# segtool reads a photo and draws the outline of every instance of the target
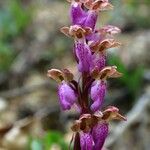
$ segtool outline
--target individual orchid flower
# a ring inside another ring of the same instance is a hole
[[[86,19],[87,15],[86,10],[85,12],[82,8],[82,1],[80,0],[70,0],[67,2],[71,2],[70,11],[71,24],[74,25],[81,25],[81,27],[84,23]]]
[[[102,107],[104,99],[106,92],[106,82],[98,80],[96,80],[92,85],[90,94],[91,96],[91,98],[93,102],[90,108],[91,108],[92,112],[94,112],[98,110],[100,110],[101,106]]]
[[[86,19],[84,23],[85,28],[86,27],[89,27],[93,29],[94,31],[95,27],[97,20],[98,16],[98,12],[101,10],[110,9],[113,7],[108,1],[104,0],[95,0],[97,1],[91,0],[86,0],[84,4],[87,9],[89,9],[87,15]]]
[[[90,95],[93,102],[90,108],[91,108],[92,112],[94,112],[100,110],[103,104],[104,99],[106,92],[106,80],[107,78],[120,77],[122,74],[117,71],[116,68],[117,70],[116,66],[110,66],[103,68],[99,73],[98,70],[93,70],[92,75],[96,80],[93,83],[91,87]]]
[[[77,58],[78,64],[78,68],[79,72],[89,72],[92,64],[92,53],[90,49],[90,48],[86,42],[85,36],[91,32],[91,28],[87,27],[86,28],[82,28],[82,27],[78,25],[74,25],[69,28],[68,27],[64,27],[60,30],[66,35],[69,36],[74,37],[75,41],[75,48],[74,46],[75,51],[75,55]]]
[[[112,39],[106,39],[100,42],[96,42],[98,43],[93,42],[89,44],[90,48],[92,51],[93,53],[94,51],[93,58],[93,66],[95,66],[99,67],[99,70],[103,69],[105,67],[106,63],[106,50],[110,48],[117,47],[121,45],[120,43]],[[93,70],[93,67],[92,68]]]
[[[89,72],[92,64],[92,55],[91,51],[89,47],[85,42],[79,41],[75,43],[75,52],[78,59],[78,66],[79,72]]]
[[[77,97],[77,96],[74,91],[69,85],[69,84],[64,81],[59,85],[58,90],[60,105],[61,106],[63,110],[67,110],[71,109],[71,108],[76,101]]]
[[[73,75],[69,70],[65,69],[62,71],[61,71],[57,69],[52,69],[48,71],[48,77],[49,77],[55,80],[59,83],[58,87],[58,91],[59,101],[60,105],[63,110],[69,110],[73,105],[76,101],[77,97],[77,95],[72,87],[70,86],[69,81],[72,81],[73,79]]]
[[[90,35],[86,36],[87,40],[88,40],[88,44],[91,45],[91,46],[96,48],[104,39],[104,41],[110,39],[114,38],[113,37],[113,35],[114,35],[121,32],[121,31],[118,27],[110,25],[107,25],[99,29],[95,29]]]

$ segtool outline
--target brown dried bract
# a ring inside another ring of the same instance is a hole
[[[102,112],[103,114],[102,119],[106,121],[115,120],[122,120],[126,121],[127,120],[126,117],[125,117],[120,114],[119,113],[119,109],[118,108],[113,106],[109,106],[106,110]]]
[[[106,49],[117,47],[121,45],[122,44],[118,42],[113,39],[105,39],[105,40],[97,42],[93,42],[95,41],[89,43],[89,47],[91,48],[92,52],[97,52],[104,53]]]
[[[108,10],[113,8],[113,4],[112,6],[108,1],[109,0],[94,0],[96,1],[92,0],[88,0],[84,2],[85,7],[89,9],[101,11],[104,10]]]
[[[65,79],[67,81],[72,81],[74,77],[72,73],[67,69],[63,69],[62,71]]]
[[[88,114],[85,114],[81,116],[79,120],[76,120],[72,127],[71,126],[72,131],[77,132],[83,131],[84,132],[89,132],[91,129],[92,128],[101,120],[101,116]]]
[[[99,67],[96,66],[91,72],[91,75],[93,79],[98,79],[99,78],[99,74],[100,72]]]
[[[102,52],[107,49],[120,46],[122,44],[118,42],[113,39],[106,39],[104,40],[99,44],[98,49],[99,52]]]
[[[101,80],[106,80],[108,78],[117,78],[122,76],[122,73],[121,73],[116,70],[118,68],[115,66],[108,66],[106,67],[100,71],[100,72],[99,76]]]
[[[92,29],[89,27],[82,28],[81,26],[77,25],[72,25],[74,26],[67,27],[63,27],[59,30],[66,35],[66,36],[75,38],[79,39],[83,38],[92,32]]]
[[[64,80],[63,73],[63,72],[57,69],[51,69],[49,70],[48,71],[47,76],[58,82],[60,82]]]

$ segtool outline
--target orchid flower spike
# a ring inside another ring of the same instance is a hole
[[[107,0],[67,0],[70,4],[70,13],[69,11],[71,25],[69,27],[65,26],[59,30],[68,37],[74,38],[74,45],[73,52],[75,60],[77,63],[77,70],[79,74],[75,79],[74,76],[68,69],[50,69],[47,74],[50,78],[58,82],[58,94],[60,106],[62,110],[70,110],[73,105],[77,106],[77,110],[79,113],[78,119],[74,121],[74,122],[71,128],[74,133],[71,141],[73,141],[73,150],[102,150],[104,147],[104,143],[109,133],[109,125],[111,120],[117,120],[126,121],[125,117],[119,113],[119,109],[113,106],[110,106],[103,110],[103,105],[107,91],[107,83],[109,78],[117,78],[123,75],[117,70],[117,66],[107,66],[107,49],[114,48],[121,46],[121,43],[115,40],[113,36],[116,34],[122,32],[119,28],[111,25],[107,25],[103,27],[99,28],[96,27],[96,23],[98,19],[99,12],[106,10],[112,9],[113,5]]]

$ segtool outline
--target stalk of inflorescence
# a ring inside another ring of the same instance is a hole
[[[71,25],[68,27],[62,27],[60,31],[68,37],[72,38],[74,41],[73,51],[74,57],[77,63],[77,68],[79,75],[79,79],[75,80],[73,75],[70,70],[66,69],[52,69],[48,70],[48,76],[58,82],[58,94],[60,106],[63,111],[66,111],[74,108],[79,114],[79,119],[75,120],[71,128],[73,132],[73,137],[71,141],[73,141],[73,150],[102,150],[105,141],[108,135],[109,131],[109,122],[114,119],[121,120],[126,120],[126,118],[119,113],[119,109],[114,106],[109,106],[103,110],[103,105],[105,97],[107,90],[107,80],[110,78],[117,78],[123,75],[118,71],[116,66],[107,66],[106,62],[107,56],[107,49],[117,47],[121,45],[120,42],[116,41],[112,36],[120,32],[119,28],[111,25],[107,25],[103,27],[99,28],[96,27],[96,24],[99,13],[105,10],[113,9],[112,3],[111,5],[108,0],[67,0],[70,4],[70,19]]]

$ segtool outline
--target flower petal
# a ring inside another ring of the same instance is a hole
[[[83,24],[85,20],[87,15],[85,11],[81,8],[81,3],[79,2],[72,2],[70,10],[70,13],[72,25],[83,25]]]
[[[74,91],[66,82],[62,82],[59,86],[58,88],[59,100],[61,106],[63,110],[69,110],[71,107],[75,102],[77,97]]]
[[[94,112],[100,109],[102,106],[106,91],[106,83],[102,81],[98,80],[96,80],[93,84],[92,88],[91,86],[91,91],[90,96],[91,94],[91,100],[92,98],[93,102],[91,106],[91,110]]]
[[[93,150],[93,139],[91,134],[89,133],[85,133],[81,132],[80,135],[80,140],[81,150]]]
[[[96,125],[93,129],[92,133],[93,139],[95,144],[93,150],[101,150],[104,144],[106,137],[108,136],[109,128],[107,123],[100,123]]]
[[[99,70],[99,71],[103,69],[105,67],[106,63],[106,55],[105,54],[97,53],[93,55],[94,59],[93,57],[93,64],[94,66],[93,67],[97,66]],[[93,68],[92,67],[92,69],[93,69]]]
[[[75,47],[75,49],[76,55],[78,59],[78,68],[80,72],[89,72],[90,68],[90,67],[92,64],[92,55],[91,51],[89,47],[86,43],[82,42],[78,42],[80,41],[76,42]]]
[[[96,11],[90,10],[89,9],[88,14],[84,23],[85,28],[86,27],[89,27],[93,29],[94,30],[96,23],[98,15]]]

